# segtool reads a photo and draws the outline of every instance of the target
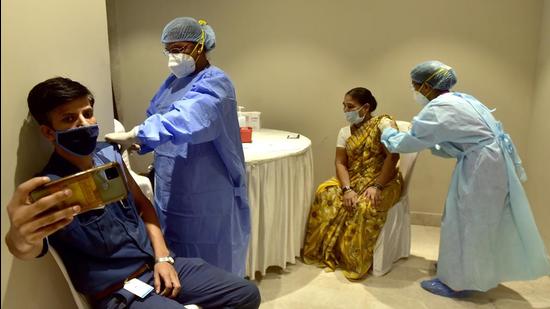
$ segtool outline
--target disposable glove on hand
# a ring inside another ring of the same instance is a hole
[[[110,133],[105,135],[105,140],[109,142],[116,143],[120,145],[122,149],[120,150],[125,150],[129,148],[133,145],[139,143],[137,136],[139,126],[135,126],[131,131],[117,133],[117,132]]]
[[[378,129],[379,127],[380,131],[383,131],[388,128],[393,127],[391,128],[396,128],[396,126],[395,122],[388,118],[382,118],[379,123],[378,125]]]

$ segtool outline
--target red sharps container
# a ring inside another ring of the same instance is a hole
[[[250,127],[241,127],[240,130],[241,139],[242,143],[251,143],[252,141],[252,128]]]

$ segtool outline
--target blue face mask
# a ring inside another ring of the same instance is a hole
[[[356,110],[345,112],[345,116],[348,123],[353,124],[357,124],[364,120],[364,117],[366,116],[359,116],[359,112],[364,106]]]
[[[97,142],[97,138],[99,133],[98,125],[92,125],[88,126],[84,126],[63,131],[56,131],[55,134],[56,142],[61,148],[70,153],[76,156],[80,156],[82,157],[90,155],[94,150],[96,146]]]

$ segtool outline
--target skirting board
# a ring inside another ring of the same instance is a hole
[[[415,225],[434,226],[440,226],[441,218],[442,218],[442,214],[438,213],[434,213],[418,212],[411,211],[410,216],[411,214],[411,224]]]

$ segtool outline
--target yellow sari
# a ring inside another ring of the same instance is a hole
[[[381,195],[381,203],[375,208],[363,194],[368,187],[372,185],[381,172],[386,155],[384,148],[380,141],[380,132],[377,126],[382,117],[390,117],[383,115],[372,118],[364,123],[358,128],[352,128],[351,135],[346,142],[346,150],[351,186],[359,196],[355,211],[349,212],[342,206],[343,195],[340,184],[337,178],[332,178],[320,185],[316,191],[315,198],[310,210],[303,252],[304,262],[334,269],[338,268],[342,269],[347,279],[354,280],[364,279],[372,264],[374,245],[385,222],[388,210],[399,200],[403,181],[400,173],[383,188]]]

